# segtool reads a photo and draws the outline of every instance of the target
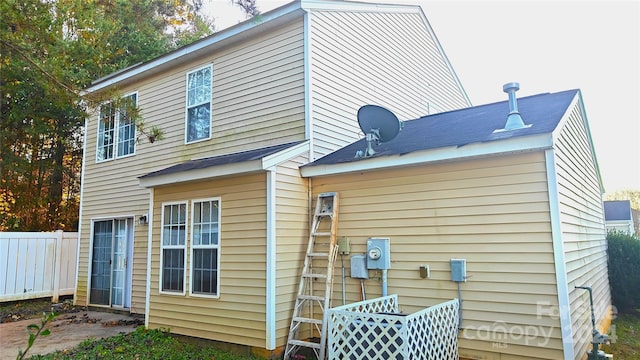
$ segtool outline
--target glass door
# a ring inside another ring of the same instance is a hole
[[[114,220],[113,254],[112,279],[111,286],[111,305],[122,307],[124,306],[125,285],[126,274],[127,254],[127,220]]]
[[[109,305],[111,278],[111,260],[113,229],[113,221],[102,221],[94,222],[91,280],[90,300],[92,304],[103,305]]]
[[[129,289],[130,285],[129,279],[131,272],[128,266],[129,255],[133,238],[132,225],[132,219],[114,219],[94,222],[93,247],[90,299],[91,304],[119,307],[128,307],[130,293]]]

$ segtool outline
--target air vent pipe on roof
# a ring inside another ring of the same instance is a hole
[[[525,125],[523,120],[518,110],[517,100],[515,92],[520,89],[519,83],[515,82],[511,82],[503,85],[503,91],[509,94],[509,106],[510,110],[504,129],[500,129],[505,131],[521,129],[530,127],[532,125]]]

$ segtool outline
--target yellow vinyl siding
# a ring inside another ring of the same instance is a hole
[[[154,189],[154,210],[149,327],[154,328],[169,328],[174,333],[264,348],[265,335],[266,213],[266,177],[264,173],[161,187]],[[163,202],[188,201],[189,218],[187,241],[189,245],[192,200],[219,197],[221,210],[220,259],[220,294],[218,299],[188,296],[190,273],[190,248],[187,249],[187,280],[185,284],[187,295],[159,294],[160,248],[160,225]]]
[[[300,177],[298,167],[307,162],[308,156],[305,155],[277,166],[276,185],[276,236],[277,242],[276,269],[276,346],[285,346],[287,339],[302,266],[309,236],[309,195],[308,180]]]
[[[148,212],[149,190],[139,187],[138,176],[192,159],[230,153],[304,139],[303,36],[301,20],[275,30],[257,35],[248,40],[202,56],[195,62],[183,63],[131,85],[119,89],[121,94],[138,91],[138,103],[146,130],[155,125],[163,131],[164,139],[151,144],[143,134],[133,156],[96,163],[97,112],[93,113],[88,122],[83,195],[83,208],[77,298],[78,303],[87,304],[88,269],[90,238],[90,223],[92,218],[134,214],[138,216]],[[193,144],[184,145],[186,72],[213,63],[213,102],[211,139]],[[132,312],[144,313],[147,247],[147,227],[135,225]]]
[[[563,244],[569,291],[575,357],[579,360],[590,346],[591,321],[590,316],[588,293],[584,290],[574,289],[574,286],[589,286],[593,288],[596,322],[600,321],[606,316],[611,302],[607,272],[606,236],[600,186],[596,165],[579,103],[575,104],[556,141],[555,149]]]
[[[371,103],[388,107],[402,120],[412,119],[431,113],[457,109],[468,105],[464,96],[438,47],[435,37],[425,23],[425,19],[417,12],[399,13],[365,12],[311,11],[310,16],[311,87],[312,117],[316,158],[357,139],[360,132],[356,115],[360,106]]]
[[[534,357],[549,359],[562,358],[562,339],[559,320],[556,316],[537,316],[540,301],[547,309],[558,306],[544,155],[537,152],[506,156],[312,178],[314,196],[321,192],[336,191],[340,194],[339,236],[350,237],[352,245],[351,254],[364,253],[368,237],[389,237],[391,241],[391,268],[388,274],[388,294],[399,293],[401,311],[410,313],[445,300],[458,297],[456,284],[450,281],[450,258],[467,258],[468,281],[462,284],[464,330],[460,337],[460,356],[467,357],[485,356],[496,359]],[[365,281],[367,298],[381,295],[380,271],[370,271],[370,279]],[[359,282],[347,277],[347,302],[360,300]],[[423,263],[431,266],[431,279],[421,279],[418,270]],[[341,279],[336,275],[334,289],[334,305],[341,297]],[[528,337],[517,336],[520,329],[527,331]],[[543,331],[551,337],[546,338],[535,331]],[[544,342],[544,349],[533,348]],[[349,275],[349,261],[344,261]],[[337,263],[336,273],[341,274]]]

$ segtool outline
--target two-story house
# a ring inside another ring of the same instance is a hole
[[[311,181],[301,176],[298,167],[360,138],[355,115],[360,106],[373,103],[390,108],[403,120],[471,105],[422,10],[416,6],[386,5],[331,1],[301,0],[289,4],[157,58],[95,81],[86,91],[95,94],[116,90],[136,104],[147,127],[156,126],[164,132],[164,140],[135,142],[137,127],[126,117],[126,108],[115,112],[105,103],[86,124],[81,200],[79,258],[76,303],[115,308],[143,314],[149,327],[165,327],[176,333],[273,350],[285,344],[308,234]]]
[[[125,111],[112,111],[107,103],[87,120],[82,182],[79,258],[76,303],[144,314],[147,327],[279,353],[286,343],[307,243],[314,198],[323,191],[340,193],[339,236],[350,238],[353,253],[364,253],[368,237],[390,238],[391,250],[388,289],[405,300],[400,311],[411,312],[454,297],[463,299],[459,354],[466,359],[581,359],[589,345],[591,333],[589,298],[578,286],[593,287],[596,319],[603,330],[607,327],[610,299],[606,267],[606,244],[599,172],[580,90],[573,90],[518,99],[523,123],[507,127],[512,100],[472,107],[420,7],[336,1],[299,0],[160,57],[96,81],[87,91],[98,94],[117,90],[140,108],[145,125],[161,128],[164,140],[135,142],[137,130]],[[365,145],[356,118],[359,107],[368,104],[382,105],[407,122],[394,140],[377,146],[375,156],[355,158]],[[381,295],[380,274],[372,270],[367,281],[337,277],[333,298],[352,302]],[[469,277],[458,290],[451,280],[450,259],[466,259]]]

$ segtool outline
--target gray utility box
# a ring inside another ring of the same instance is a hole
[[[351,278],[358,279],[367,279],[369,278],[368,274],[368,270],[366,264],[366,254],[353,254],[350,259],[351,269]]]
[[[466,270],[466,259],[450,259],[451,269],[451,280],[455,282],[466,282],[467,277]]]
[[[376,269],[385,270],[390,269],[390,238],[369,238],[367,241],[367,269]]]

